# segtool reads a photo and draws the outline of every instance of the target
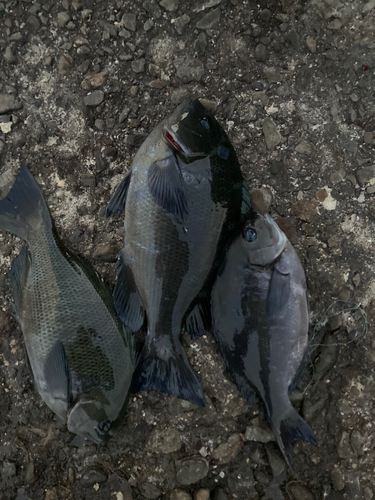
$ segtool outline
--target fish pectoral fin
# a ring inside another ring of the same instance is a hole
[[[211,326],[210,304],[203,301],[194,306],[192,310],[188,315],[186,319],[186,328],[189,335],[191,339],[195,339],[200,337],[206,333]]]
[[[150,165],[148,172],[148,185],[150,192],[158,204],[168,212],[176,217],[181,222],[183,222],[188,212],[187,202],[181,172],[175,157],[172,155],[162,160],[156,161]]]
[[[20,253],[12,263],[11,268],[9,275],[11,285],[13,293],[14,305],[15,313],[17,318],[19,315],[19,309],[21,301],[23,290],[26,284],[27,279],[29,271],[31,264],[31,257],[26,247],[24,245]]]
[[[70,384],[69,377],[69,369],[64,347],[61,341],[57,341],[51,349],[47,357],[44,367],[44,376],[47,386],[48,392],[55,398],[69,405]]]
[[[130,170],[125,176],[120,183],[116,188],[107,206],[106,211],[106,217],[108,218],[111,214],[116,213],[118,219],[125,207],[127,194],[131,178],[132,171]]]
[[[144,321],[144,316],[145,314],[141,298],[138,292],[133,274],[131,269],[127,264],[123,248],[119,253],[116,265],[117,271],[117,279],[113,295],[116,311],[122,322],[134,332],[140,329]]]
[[[272,275],[270,282],[269,290],[266,303],[266,310],[268,315],[272,316],[276,315],[285,307],[289,300],[291,292],[290,281],[290,275],[280,273],[274,266],[273,270]]]

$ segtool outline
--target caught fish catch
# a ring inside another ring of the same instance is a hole
[[[188,360],[179,339],[184,320],[191,337],[202,335],[210,323],[209,297],[212,284],[223,248],[240,230],[242,218],[250,209],[249,196],[245,188],[237,157],[227,136],[220,125],[198,100],[186,100],[150,133],[134,158],[131,170],[116,189],[107,208],[107,216],[114,213],[120,214],[125,207],[125,242],[117,263],[117,281],[114,293],[116,309],[122,321],[134,331],[141,328],[146,314],[148,330],[144,347],[137,361],[133,382],[133,390],[153,390],[168,393],[204,406],[204,398],[199,381]]]
[[[285,459],[290,465],[292,452],[291,442],[295,439],[301,439],[315,445],[317,444],[313,431],[291,405],[288,395],[296,386],[302,374],[307,357],[309,314],[306,282],[304,272],[298,257],[289,241],[269,215],[263,216],[254,212],[251,218],[244,226],[243,233],[233,243],[228,250],[212,291],[212,316],[215,339],[226,364],[240,392],[250,404],[254,401],[254,388],[264,402],[267,418]]]
[[[109,434],[111,423],[115,421],[126,403],[134,367],[134,350],[131,332],[125,329],[116,315],[111,294],[87,260],[71,253],[63,244],[56,234],[54,225],[38,184],[26,167],[22,167],[10,192],[0,203],[0,227],[24,239],[28,244],[28,248],[24,247],[12,264],[10,278],[13,294],[15,312],[23,333],[27,355],[36,387],[43,400],[58,417],[67,423],[69,431],[98,444],[102,443]]]

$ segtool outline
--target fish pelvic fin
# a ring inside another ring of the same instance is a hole
[[[206,333],[209,329],[211,325],[210,303],[208,301],[208,305],[204,300],[193,307],[192,311],[188,315],[186,319],[186,328],[189,335],[191,339],[195,339],[200,337]]]
[[[156,391],[172,395],[181,399],[187,400],[199,406],[205,406],[205,401],[202,389],[197,376],[191,366],[188,360],[184,350],[178,339],[175,343],[168,338],[164,337],[158,341],[154,341],[149,333],[146,338],[145,344],[138,358],[132,381],[132,392],[145,391]]]
[[[17,318],[19,317],[19,311],[22,298],[23,291],[26,284],[29,271],[31,263],[31,258],[29,253],[26,247],[24,246],[19,254],[12,263],[11,268],[9,275],[11,285],[13,293],[14,306],[14,310]]]
[[[116,213],[118,219],[125,207],[128,190],[130,184],[131,176],[132,171],[130,170],[125,176],[118,186],[116,188],[106,208],[106,216],[107,218],[114,213]]]
[[[311,428],[290,404],[290,410],[284,419],[280,421],[278,433],[274,431],[276,439],[283,454],[290,468],[291,467],[293,451],[292,448],[292,442],[297,439],[307,442],[317,447],[317,440]]]
[[[0,228],[18,236],[28,242],[31,231],[36,230],[42,225],[52,228],[52,221],[46,204],[39,186],[26,166],[22,166],[14,184],[6,197],[0,201]]]

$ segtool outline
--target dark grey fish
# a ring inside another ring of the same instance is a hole
[[[107,437],[111,423],[116,420],[126,403],[134,367],[134,351],[131,331],[125,329],[116,315],[112,297],[109,290],[86,259],[76,256],[66,249],[56,234],[53,223],[40,189],[27,167],[22,167],[10,192],[0,203],[0,227],[24,239],[28,244],[28,250],[25,246],[12,264],[10,275],[16,315],[23,332],[27,354],[36,387],[44,402],[67,424],[69,431],[99,444]]]
[[[197,377],[190,365],[179,339],[184,319],[191,337],[201,335],[210,324],[210,291],[219,261],[218,257],[227,243],[241,228],[241,213],[249,210],[250,200],[244,185],[238,161],[231,143],[220,125],[198,100],[187,100],[153,130],[135,156],[131,170],[116,190],[107,208],[107,214],[120,213],[125,207],[125,241],[123,250],[119,253],[117,281],[114,293],[116,309],[123,322],[135,331],[141,327],[146,313],[148,329],[144,347],[138,359],[133,379],[133,390],[153,390],[168,393],[204,406],[204,397]]]
[[[286,461],[290,464],[292,451],[291,444],[294,439],[301,439],[316,445],[316,439],[310,427],[298,414],[291,404],[288,395],[296,386],[302,374],[307,357],[309,314],[306,282],[304,272],[298,257],[289,241],[270,216],[253,213],[252,217],[244,226],[243,232],[228,249],[223,266],[220,270],[212,291],[212,315],[215,337],[224,360],[240,391],[250,404],[254,401],[254,389],[258,392],[265,405],[267,418]]]

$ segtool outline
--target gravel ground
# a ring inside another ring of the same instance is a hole
[[[375,289],[373,240],[375,229],[375,0],[206,0],[177,0],[61,1],[2,0],[0,4],[0,197],[7,193],[22,162],[28,165],[41,185],[60,235],[72,250],[85,254],[109,283],[114,285],[114,260],[123,238],[123,221],[105,220],[105,208],[113,190],[130,166],[133,155],[150,130],[186,96],[198,96],[229,132],[257,205],[271,212],[293,243],[306,270],[311,300],[311,364],[291,399],[318,436],[318,448],[295,441],[293,471],[287,469],[265,423],[261,404],[249,408],[239,395],[218,354],[211,333],[192,343],[184,334],[183,341],[190,360],[201,377],[207,403],[203,409],[165,395],[146,393],[131,396],[126,417],[120,422],[107,448],[90,445],[79,448],[70,445],[72,437],[37,396],[25,366],[22,334],[11,313],[8,269],[23,245],[19,239],[0,231],[0,500],[123,499],[216,500],[236,499],[371,500],[375,491],[375,444],[374,437]]]

